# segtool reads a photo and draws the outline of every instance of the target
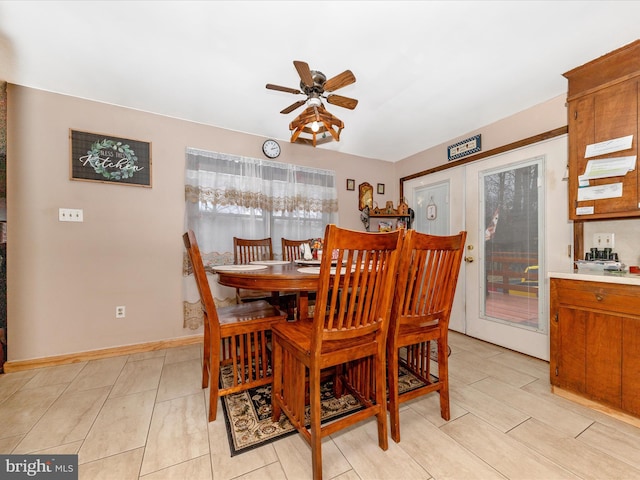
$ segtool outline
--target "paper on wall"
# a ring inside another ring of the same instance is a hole
[[[587,187],[578,189],[577,198],[578,201],[583,201],[622,197],[622,188],[623,184],[620,182],[618,183]]]
[[[589,160],[587,163],[584,174],[579,177],[579,181],[594,179],[622,176],[635,169],[636,161],[637,156],[626,156],[628,157],[610,158],[599,160]]]
[[[594,208],[593,206],[590,206],[586,207],[577,207],[576,210],[576,215],[589,215],[594,214]]]
[[[585,158],[588,158],[618,151],[626,150],[631,148],[633,139],[633,134],[628,136],[622,137],[588,145],[586,147]]]

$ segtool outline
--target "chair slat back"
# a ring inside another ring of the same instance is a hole
[[[442,328],[447,328],[451,312],[466,239],[466,232],[463,231],[456,235],[448,236],[439,236],[429,235],[410,230],[405,237],[400,263],[398,269],[398,280],[394,298],[391,328],[397,328],[402,324],[424,325],[439,322],[443,323]]]
[[[402,232],[372,233],[342,229],[334,225],[328,225],[325,233],[324,248],[328,252],[337,252],[337,264],[332,266],[332,255],[325,255],[322,259],[314,319],[315,331],[312,348],[320,351],[322,341],[354,338],[373,333],[380,333],[386,338],[396,272],[402,241]],[[341,275],[337,274],[337,269],[341,269]],[[326,311],[326,317],[320,314]]]
[[[214,300],[211,291],[197,241],[193,231],[190,230],[183,234],[183,239],[192,267],[195,279],[199,293],[205,318],[205,328],[209,327],[212,329],[211,334],[219,336],[219,320]]]
[[[281,240],[282,244],[282,259],[286,261],[291,261],[299,259],[303,257],[300,247],[302,244],[309,243],[309,240],[294,240],[282,238]]]
[[[233,238],[234,246],[234,264],[247,264],[252,261],[269,260],[273,260],[273,251],[271,238],[257,239],[246,239],[235,237]]]

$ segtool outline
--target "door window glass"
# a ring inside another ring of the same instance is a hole
[[[484,215],[483,270],[481,277],[484,281],[483,309],[482,314],[484,318],[528,329],[542,330],[547,322],[541,322],[539,317],[542,292],[539,288],[539,278],[544,278],[540,270],[544,264],[541,258],[540,232],[543,195],[541,181],[542,160],[536,159],[503,169],[481,172],[480,187],[482,210]]]

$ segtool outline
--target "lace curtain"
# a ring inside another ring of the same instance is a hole
[[[233,237],[256,239],[271,237],[275,258],[281,258],[281,238],[306,239],[323,236],[325,227],[329,223],[338,223],[337,194],[335,172],[264,160],[188,148],[186,154],[185,185],[185,229],[192,229],[196,235],[205,266],[233,263]],[[184,328],[197,329],[202,325],[202,316],[198,293],[185,250],[183,258],[183,284]],[[221,307],[235,302],[235,289],[222,286],[217,283],[216,275],[212,274],[208,276],[216,304]]]

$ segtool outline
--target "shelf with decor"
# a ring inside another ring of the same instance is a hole
[[[369,221],[381,219],[377,221],[377,227],[376,229],[375,224],[373,229],[370,228],[368,231],[378,231],[382,232],[387,231],[391,231],[395,230],[399,228],[409,229],[411,224],[411,219],[409,215],[383,215],[370,215]],[[389,219],[387,220],[381,220],[383,219]]]
[[[400,202],[397,209],[393,207],[393,202],[387,201],[385,208],[379,208],[375,202],[373,208],[366,206],[362,210],[361,219],[367,231],[392,231],[401,228],[410,229],[414,216],[413,212],[404,201]],[[372,225],[371,223],[373,219],[375,223]]]

